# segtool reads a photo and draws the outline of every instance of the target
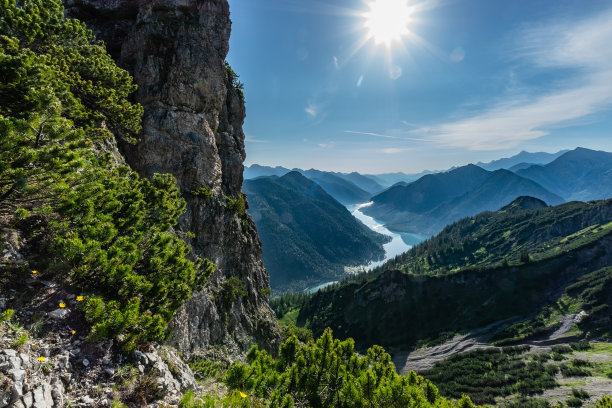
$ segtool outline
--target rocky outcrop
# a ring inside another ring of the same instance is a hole
[[[269,279],[261,259],[261,246],[252,219],[243,210],[244,198],[241,192],[243,165],[245,155],[242,125],[245,115],[244,103],[240,90],[236,89],[225,65],[231,27],[227,0],[65,0],[67,14],[83,20],[106,45],[118,64],[130,72],[139,86],[134,98],[146,108],[139,144],[119,146],[129,165],[148,178],[155,173],[172,173],[189,205],[181,221],[181,228],[196,235],[190,240],[196,255],[210,259],[217,265],[206,289],[192,298],[177,315],[174,321],[172,342],[183,352],[198,352],[219,344],[227,347],[231,354],[237,354],[257,342],[274,350],[278,341],[278,330],[272,313],[268,305]],[[229,282],[245,289],[238,298],[228,300],[222,293]]]
[[[200,389],[192,371],[172,347],[151,345],[144,351],[135,351],[129,355],[118,353],[112,346],[114,341],[92,342],[86,340],[86,324],[77,306],[78,298],[55,283],[39,279],[34,275],[23,282],[23,292],[9,290],[6,297],[0,298],[0,408],[45,408],[73,406],[82,407],[110,407],[113,400],[131,401],[134,406],[158,407],[162,404],[176,406],[185,391]],[[4,309],[14,305],[19,305],[15,312]],[[6,255],[0,261],[11,261]]]

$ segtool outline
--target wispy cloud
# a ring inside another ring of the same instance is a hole
[[[413,150],[412,149],[406,148],[386,148],[381,150],[381,152],[385,154],[395,154],[402,153],[409,150]]]
[[[340,67],[339,61],[337,56],[333,56],[333,64],[335,69],[339,69]]]
[[[431,140],[424,138],[408,137],[392,135],[376,133],[374,132],[369,132],[349,130],[345,130],[344,133],[355,134],[370,136],[390,139],[399,140],[411,141],[430,142]]]
[[[254,143],[269,143],[269,141],[260,139],[258,139],[250,135],[246,135],[245,138],[245,142]]]
[[[363,83],[364,77],[365,76],[361,75],[360,76],[356,84],[357,87],[361,87],[362,83]]]
[[[317,105],[313,103],[309,103],[304,109],[304,110],[307,114],[313,118],[316,118],[317,116],[320,112],[320,106]]]
[[[335,146],[335,142],[333,141],[331,141],[327,143],[320,143],[317,145],[319,148],[326,149],[333,148]]]
[[[612,41],[612,8],[591,18],[580,21],[565,21],[523,29],[517,36],[518,40],[513,49],[506,51],[515,56],[517,62],[523,63],[530,67],[549,71],[562,69],[572,74],[562,83],[557,83],[538,96],[529,96],[524,93],[510,92],[506,100],[469,117],[431,127],[412,130],[411,134],[425,136],[448,146],[467,148],[473,150],[494,150],[515,147],[523,142],[547,135],[551,129],[570,125],[576,121],[612,107],[612,49],[609,45]]]

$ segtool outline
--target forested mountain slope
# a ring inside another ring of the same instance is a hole
[[[273,290],[284,291],[291,289],[298,291],[327,281],[336,279],[344,274],[344,266],[366,264],[372,260],[378,260],[384,256],[382,244],[386,242],[387,238],[370,230],[352,216],[345,207],[324,191],[321,187],[297,172],[291,172],[279,178],[273,177],[245,181],[244,190],[248,195],[250,203],[249,212],[255,220],[263,245],[263,255],[264,263],[271,276],[271,286]]]
[[[299,313],[298,321],[318,332],[327,327],[334,329],[337,335],[354,337],[359,346],[375,344],[410,348],[420,340],[436,337],[445,332],[462,332],[512,317],[528,316],[549,302],[554,302],[572,282],[581,276],[612,264],[612,200],[585,203],[575,202],[547,208],[542,201],[532,198],[521,198],[497,212],[486,212],[471,218],[466,218],[446,227],[441,233],[370,273],[350,279],[319,292],[306,300]]]

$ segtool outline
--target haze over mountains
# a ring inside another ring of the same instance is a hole
[[[248,194],[250,207],[248,212],[254,217],[263,247],[263,261],[270,275],[270,282],[272,290],[280,292],[290,290],[299,291],[331,280],[335,280],[344,275],[344,266],[366,264],[371,261],[382,259],[384,255],[382,244],[388,241],[388,238],[371,230],[353,217],[345,207],[329,195],[317,184],[297,172],[290,172],[280,177],[268,177],[245,181],[243,191]]]
[[[513,157],[477,165],[471,164],[446,171],[424,175],[409,183],[410,176],[402,173],[384,175],[387,180],[405,178],[386,189],[369,174],[327,172],[312,169],[293,171],[280,167],[251,166],[245,169],[244,191],[248,194],[250,205],[263,245],[263,260],[271,275],[271,285],[274,291],[300,290],[343,277],[343,266],[367,264],[371,260],[382,259],[384,252],[382,248],[385,238],[364,226],[347,211],[345,206],[358,203],[371,203],[361,208],[361,212],[383,223],[391,232],[434,235],[453,222],[486,211],[496,211],[521,196],[528,196],[552,206],[573,200],[592,200],[612,197],[612,153],[579,148],[574,150],[552,154],[522,152]],[[524,160],[540,163],[532,165]]]
[[[404,186],[397,185],[372,198],[373,204],[365,208],[363,212],[377,219],[382,220],[389,229],[404,232],[421,233],[431,235],[437,233],[446,225],[461,218],[479,213],[498,209],[520,196],[531,196],[541,199],[551,206],[565,202],[562,198],[545,189],[534,181],[521,177],[510,171],[502,169],[490,172],[474,165],[468,165],[447,172],[424,176],[417,181]]]
[[[535,165],[517,171],[517,175],[533,180],[548,190],[562,197],[567,201],[577,200],[584,201],[607,198],[612,197],[612,153],[581,148],[577,148],[564,154],[555,160],[545,165]]]

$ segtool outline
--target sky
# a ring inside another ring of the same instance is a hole
[[[523,150],[554,152],[579,146],[612,152],[612,1],[592,0],[229,0],[232,24],[228,61],[244,83],[247,116],[245,122],[247,164],[347,172],[374,173],[397,172],[413,173],[508,157]]]

